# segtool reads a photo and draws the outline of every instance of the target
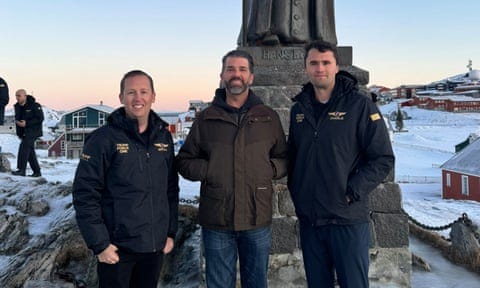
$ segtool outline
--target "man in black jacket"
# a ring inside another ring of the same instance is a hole
[[[157,287],[163,256],[173,250],[178,218],[178,176],[173,167],[174,155],[173,141],[166,122],[162,121],[150,108],[156,97],[152,78],[143,71],[134,70],[126,73],[121,82],[119,98],[124,107],[117,109],[107,118],[107,124],[91,133],[86,140],[76,173],[73,186],[73,200],[77,222],[85,242],[98,258],[99,287],[129,287],[152,288]]]
[[[17,102],[14,106],[15,114],[16,134],[21,140],[21,145],[20,143],[17,159],[17,170],[11,173],[14,175],[25,176],[26,172],[27,161],[34,173],[29,176],[36,177],[40,177],[41,175],[40,167],[35,152],[35,140],[43,135],[42,128],[42,124],[44,117],[41,105],[35,101],[35,97],[28,95],[24,89],[20,89],[16,93]]]
[[[394,164],[394,157],[385,123],[375,104],[367,97],[359,93],[356,78],[344,71],[339,72],[336,47],[328,43],[319,41],[308,44],[305,50],[305,69],[310,81],[294,99],[295,103],[291,110],[289,137],[289,173],[288,184],[300,223],[300,237],[307,279],[309,287],[334,287],[334,271],[341,287],[368,287],[369,249],[370,236],[369,223],[368,195],[390,172]]]
[[[9,93],[8,86],[5,80],[0,77],[0,126],[3,125],[4,125],[4,118],[5,106],[8,104],[9,100]]]

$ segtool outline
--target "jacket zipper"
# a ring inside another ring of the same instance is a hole
[[[151,233],[152,237],[152,246],[153,252],[156,252],[155,243],[156,243],[155,234],[155,232],[154,234],[155,228],[153,227],[154,219],[154,214],[153,193],[150,193],[150,199],[151,217],[152,229]],[[148,178],[147,188],[151,188],[152,184],[152,176],[150,172],[150,168],[149,161],[151,157],[150,151],[149,153],[147,148],[146,155],[146,166]]]

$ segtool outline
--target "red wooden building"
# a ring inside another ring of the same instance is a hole
[[[471,200],[480,201],[480,138],[479,138],[473,142],[455,155],[441,166],[442,172],[442,198],[446,199]]]
[[[65,133],[62,133],[61,136],[57,137],[57,139],[52,143],[48,149],[48,156],[51,157],[58,157],[65,156],[66,154],[65,139]]]
[[[423,109],[444,111],[453,112],[480,112],[480,98],[476,98],[460,95],[455,95],[451,94],[448,96],[417,96],[409,100],[402,103],[401,104],[402,107],[407,106],[416,106]]]

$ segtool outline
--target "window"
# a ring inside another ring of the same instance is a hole
[[[446,185],[447,187],[451,187],[451,175],[450,173],[446,173]]]
[[[61,141],[61,151],[65,151],[65,141]]]
[[[468,196],[469,194],[469,193],[468,176],[464,175],[462,175],[462,195],[464,195]]]
[[[102,112],[98,112],[98,125],[99,127],[104,125],[106,122],[106,113]]]
[[[87,121],[87,115],[86,110],[81,110],[83,111],[79,111],[72,114],[72,128],[82,128],[86,127]]]
[[[72,141],[83,141],[83,134],[72,134]]]

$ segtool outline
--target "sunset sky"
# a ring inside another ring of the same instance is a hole
[[[241,24],[242,0],[188,0],[178,1],[156,0],[147,1],[119,0],[20,0],[14,1],[0,0],[0,75],[9,85],[11,98],[7,109],[13,108],[15,90],[23,88],[35,96],[41,104],[57,110],[70,110],[86,104],[103,103],[114,107],[118,106],[119,81],[125,72],[134,69],[141,69],[153,75],[157,97],[154,109],[158,111],[186,111],[190,99],[211,100],[214,90],[218,86],[222,55],[235,48]],[[339,46],[353,46],[353,64],[370,72],[370,83],[392,87],[404,84],[423,84],[466,72],[469,58],[473,61],[473,67],[480,69],[480,50],[479,23],[480,0],[447,1],[421,0],[386,1],[382,0],[335,0],[336,29]]]

